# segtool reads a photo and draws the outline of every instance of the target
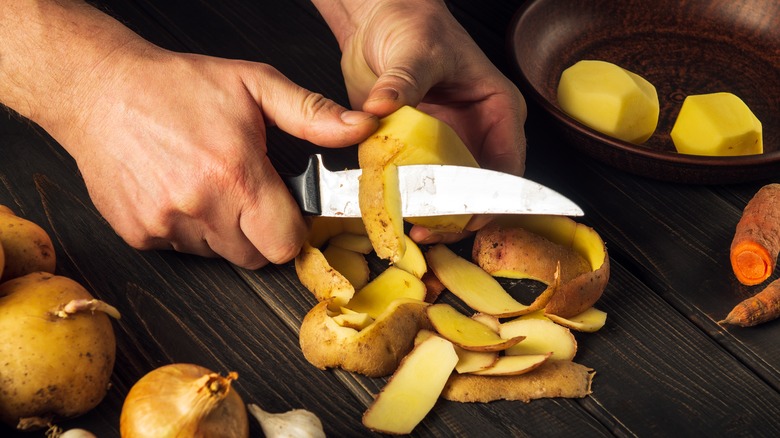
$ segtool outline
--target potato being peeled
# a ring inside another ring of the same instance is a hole
[[[92,409],[100,403],[106,394],[114,364],[116,347],[113,329],[107,314],[119,318],[116,309],[92,297],[89,292],[72,279],[38,271],[0,284],[0,332],[5,340],[0,344],[0,383],[3,389],[0,393],[0,421],[21,430],[32,430],[45,427],[55,420],[76,417]]]
[[[366,230],[379,257],[395,262],[404,257],[405,241],[403,235],[403,218],[401,214],[401,199],[396,166],[420,164],[445,164],[478,167],[478,163],[453,129],[445,123],[412,107],[406,106],[381,119],[379,128],[374,134],[359,145],[358,153],[360,166],[363,172],[359,188],[359,202]],[[471,215],[453,215],[447,216],[406,218],[409,222],[440,231],[462,231]]]

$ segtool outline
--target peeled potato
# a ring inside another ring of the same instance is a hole
[[[0,212],[0,244],[3,248],[5,262],[0,282],[9,280],[33,272],[40,271],[54,273],[56,262],[55,251],[50,237],[45,230],[33,222],[10,213],[6,209]]]
[[[732,93],[721,92],[687,96],[683,103],[670,135],[678,152],[684,154],[711,156],[727,156],[763,154],[762,124],[742,100]]]
[[[12,279],[0,285],[0,333],[4,334],[0,347],[0,386],[0,421],[22,430],[32,430],[45,427],[54,420],[76,417],[94,408],[106,396],[115,358],[115,338],[111,323],[104,310],[118,317],[116,310],[93,298],[87,290],[70,278],[39,272]]]
[[[565,112],[582,123],[600,132],[631,143],[640,144],[650,138],[657,126],[660,109],[656,88],[641,76],[608,62],[597,60],[581,60],[562,72],[557,92],[558,103]]]

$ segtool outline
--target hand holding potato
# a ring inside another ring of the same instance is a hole
[[[523,127],[526,116],[525,102],[519,91],[489,60],[449,12],[443,2],[436,0],[357,1],[351,0],[320,0],[314,2],[332,29],[342,49],[342,68],[352,106],[385,117],[405,105],[416,107],[452,126],[482,167],[520,175],[524,170],[526,144]],[[441,233],[434,234],[421,227],[416,227],[410,232],[413,239],[427,243],[458,240],[463,234]],[[485,223],[484,218],[469,225],[474,230]]]

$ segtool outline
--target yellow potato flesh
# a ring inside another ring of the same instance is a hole
[[[400,361],[412,349],[415,337],[420,330],[430,328],[425,311],[427,304],[418,300],[406,299],[394,300],[371,324],[360,330],[339,325],[328,310],[328,302],[320,302],[304,317],[299,334],[301,348],[304,355],[311,364],[321,369],[337,367],[371,377],[379,377],[389,375],[397,368]]]
[[[344,313],[332,316],[333,320],[340,326],[350,328],[359,331],[370,325],[375,320],[365,313],[349,312],[351,313]]]
[[[322,251],[323,255],[331,267],[343,275],[353,286],[356,290],[361,288],[368,283],[370,273],[367,261],[363,254],[349,250],[333,245],[329,245],[326,249]]]
[[[570,329],[582,332],[595,332],[601,329],[606,324],[607,313],[592,307],[573,317],[565,318],[552,314],[548,314],[547,317],[554,322]]]
[[[450,305],[442,303],[432,305],[427,308],[428,317],[431,323],[439,334],[463,349],[475,351],[501,351],[521,341],[522,337],[507,339],[500,337],[497,332],[486,325],[461,313]]]
[[[452,128],[445,123],[412,107],[406,106],[381,119],[379,128],[372,136],[360,144],[358,151],[360,167],[363,171],[360,182],[359,195],[360,207],[367,232],[379,257],[396,262],[403,254],[404,247],[402,225],[400,191],[391,174],[386,173],[386,167],[419,164],[449,164],[474,167],[479,167],[468,149]],[[470,219],[469,215],[409,218],[409,222],[442,231],[461,231]]]
[[[410,434],[434,406],[458,361],[458,357],[452,343],[437,336],[431,336],[413,349],[402,361],[400,365],[363,417],[363,424],[373,431],[396,434]]]
[[[655,87],[641,76],[608,62],[593,60],[582,60],[563,71],[560,79],[557,96],[559,105],[568,114],[582,123],[600,132],[622,140],[637,144],[645,142],[654,133],[658,122],[660,107]]]
[[[406,271],[414,275],[419,278],[422,278],[427,271],[427,264],[424,256],[418,245],[413,240],[407,236],[405,236],[405,249],[404,256],[393,265],[396,267]]]
[[[551,353],[539,354],[517,355],[513,356],[508,355],[499,357],[498,359],[491,367],[472,372],[473,374],[478,375],[503,376],[512,375],[518,375],[530,372],[543,364],[551,357]]]
[[[328,244],[336,246],[345,249],[363,254],[368,254],[372,252],[373,248],[370,241],[366,235],[344,232],[335,236],[328,241]]]
[[[470,307],[478,312],[501,317],[514,316],[526,312],[529,307],[513,299],[495,279],[478,266],[459,256],[442,244],[437,244],[428,250],[426,257],[430,268],[444,285]]]
[[[684,154],[711,156],[731,156],[761,154],[763,149],[762,124],[743,101],[734,94],[722,92],[709,94],[693,95],[686,97],[671,133],[671,137],[678,152]]]
[[[391,266],[357,292],[345,307],[356,312],[365,313],[374,318],[385,311],[392,302],[400,298],[414,299],[422,302],[425,298],[426,290],[424,283],[412,274]]]
[[[507,355],[545,354],[552,353],[551,360],[572,360],[576,353],[577,347],[576,340],[568,328],[561,326],[546,318],[532,317],[521,317],[502,324],[499,332],[501,336],[508,339],[518,336],[526,336],[523,341],[505,351]]]

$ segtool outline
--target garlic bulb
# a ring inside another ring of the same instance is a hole
[[[325,438],[325,435],[322,424],[318,417],[313,413],[304,409],[294,409],[290,411],[282,413],[270,413],[265,411],[255,404],[248,404],[248,410],[259,422],[266,438]]]

